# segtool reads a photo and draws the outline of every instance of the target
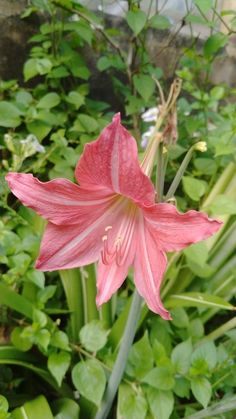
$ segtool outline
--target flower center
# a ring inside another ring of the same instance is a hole
[[[128,208],[126,206],[126,210],[124,214],[122,214],[122,219],[121,224],[117,232],[116,224],[114,226],[108,225],[105,229],[105,234],[102,238],[103,246],[101,253],[102,262],[106,265],[110,264],[114,261],[119,267],[124,265],[130,250],[136,219],[136,215],[138,207],[134,204],[129,201]]]

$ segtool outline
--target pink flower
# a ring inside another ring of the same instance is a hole
[[[48,220],[47,226],[43,237],[39,256],[36,263],[37,268],[44,271],[73,268],[89,264],[98,260],[97,301],[98,306],[106,302],[124,282],[130,266],[134,266],[134,279],[136,287],[150,309],[165,319],[170,319],[170,315],[163,305],[160,298],[160,289],[167,262],[165,252],[178,251],[191,244],[209,237],[219,229],[221,222],[210,219],[203,213],[193,210],[181,215],[173,205],[165,203],[155,203],[155,191],[150,179],[143,171],[150,172],[150,159],[146,157],[141,169],[138,159],[136,141],[120,123],[120,117],[117,113],[110,124],[105,128],[97,140],[86,145],[75,172],[75,176],[80,186],[65,179],[57,179],[43,183],[30,174],[10,173],[5,177],[13,193],[26,205]]]

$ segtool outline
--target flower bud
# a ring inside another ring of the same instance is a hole
[[[203,152],[207,151],[207,143],[204,141],[199,141],[199,142],[195,144],[195,150],[197,150]]]

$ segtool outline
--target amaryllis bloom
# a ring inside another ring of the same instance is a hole
[[[154,148],[151,144],[141,165],[139,164],[136,141],[121,124],[119,114],[117,114],[110,125],[105,128],[97,140],[86,145],[75,171],[75,177],[79,185],[73,183],[66,179],[56,179],[45,183],[41,182],[31,174],[9,173],[6,177],[10,188],[23,204],[33,209],[48,221],[41,245],[40,253],[36,263],[36,268],[45,271],[74,268],[98,261],[97,296],[96,301],[98,306],[106,302],[124,282],[130,266],[134,266],[134,281],[138,291],[145,300],[149,308],[166,319],[170,319],[170,315],[163,305],[160,298],[160,289],[167,263],[165,252],[178,251],[191,244],[209,237],[219,229],[221,223],[208,218],[204,213],[192,211],[182,214],[177,211],[174,205],[163,203],[155,203],[155,190],[148,176],[152,167]]]

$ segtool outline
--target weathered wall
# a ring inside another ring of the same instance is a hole
[[[22,82],[22,68],[30,46],[27,42],[31,35],[36,32],[39,21],[35,15],[26,19],[21,19],[20,16],[28,2],[27,0],[0,0],[0,78],[6,80],[15,78]],[[166,34],[153,32],[149,36],[148,45],[154,62],[163,69],[166,77],[172,77],[182,47],[188,43],[186,36],[179,35],[167,46]],[[233,35],[227,48],[228,57],[216,60],[213,80],[215,83],[224,82],[236,86],[236,42],[235,35]],[[224,8],[228,8],[236,6],[236,0],[223,0]],[[121,17],[116,18],[112,16],[112,24],[117,25],[121,25]],[[96,72],[96,77],[103,77]],[[222,26],[221,30],[226,29]]]
[[[34,32],[36,27],[36,23],[35,19],[22,19],[19,17],[27,4],[27,0],[0,0],[0,78],[5,80],[15,78],[22,79],[22,67],[26,57],[29,46],[26,42]]]

